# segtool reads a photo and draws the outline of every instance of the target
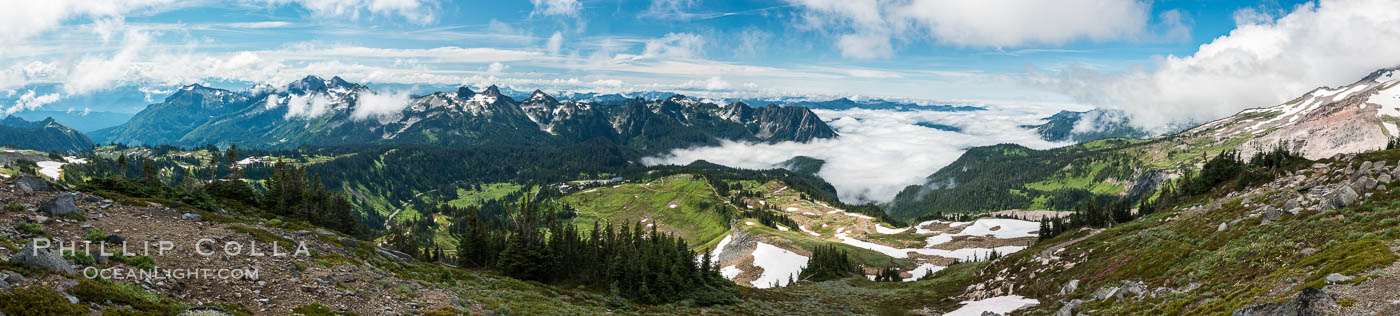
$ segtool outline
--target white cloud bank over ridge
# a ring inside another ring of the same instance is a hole
[[[720,146],[679,149],[663,155],[644,159],[645,164],[686,164],[700,159],[732,167],[754,169],[774,168],[795,156],[807,156],[827,161],[817,175],[834,185],[842,200],[848,202],[889,201],[906,186],[923,183],[924,178],[957,159],[969,147],[1008,143],[1015,143],[1038,149],[1057,147],[1066,144],[1046,142],[1029,130],[1018,127],[1024,124],[1036,124],[1046,114],[1003,108],[993,108],[987,111],[964,112],[900,111],[857,109],[839,111],[813,110],[840,134],[839,138],[805,143],[785,142],[777,144],[725,142]],[[950,132],[916,125],[921,122],[930,122],[962,127],[963,132]]]
[[[1159,130],[1173,123],[1202,122],[1228,116],[1247,108],[1277,105],[1320,86],[1338,86],[1348,84],[1377,69],[1400,65],[1400,0],[1325,0],[1298,6],[1290,13],[1275,19],[1250,9],[1236,14],[1237,29],[1202,46],[1191,56],[1165,56],[1150,68],[1141,68],[1115,73],[1105,73],[1079,68],[1047,73],[1031,73],[1024,78],[1033,84],[1070,95],[1079,101],[1100,107],[1122,109],[1133,117],[1134,124]]]
[[[837,46],[844,56],[855,58],[879,58],[893,56],[893,41],[927,37],[937,42],[965,47],[1016,47],[1032,45],[1059,45],[1078,40],[1106,41],[1132,38],[1145,34],[1151,14],[1151,2],[1132,0],[1113,1],[1093,0],[1031,1],[1015,0],[988,0],[966,1],[920,0],[784,0],[788,3],[804,10],[801,21],[803,27],[835,33]],[[1164,16],[1163,22],[1180,24],[1181,20]],[[1181,25],[1173,25],[1167,29],[1175,29]]]

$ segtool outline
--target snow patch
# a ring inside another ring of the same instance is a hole
[[[1400,118],[1400,89],[1395,89],[1394,86],[1380,91],[1366,100],[1367,103],[1375,104],[1379,106],[1377,114],[1378,117],[1390,116],[1393,117]]]
[[[908,230],[908,228],[888,228],[881,224],[877,224],[874,225],[878,233],[883,234],[895,234],[904,232]]]
[[[753,265],[763,269],[762,275],[750,284],[758,288],[768,288],[776,284],[780,286],[786,285],[790,278],[795,280],[800,272],[808,264],[808,257],[800,255],[784,249],[761,242],[757,242],[757,246],[753,252]]]
[[[1025,246],[1007,246],[991,248],[966,248],[951,250],[920,248],[896,248],[889,246],[873,243],[849,237],[849,233],[838,233],[835,235],[842,243],[878,252],[894,258],[904,259],[909,257],[909,253],[916,253],[924,255],[937,256],[956,259],[969,260],[974,258],[987,256],[991,251],[995,251],[1001,254],[1007,254],[1016,252],[1025,249]]]
[[[920,265],[909,271],[912,277],[903,279],[903,281],[916,281],[921,278],[925,276],[942,270],[947,267],[938,266],[928,263],[924,263]]]
[[[976,301],[966,301],[962,302],[964,305],[958,309],[943,315],[947,316],[979,316],[986,312],[991,312],[1002,315],[1006,315],[1013,311],[1039,304],[1038,300],[1026,298],[1018,295],[1012,295],[1008,296],[998,296]]]
[[[59,180],[61,173],[61,167],[66,164],[65,162],[51,161],[41,161],[36,163],[40,168],[39,172],[44,175],[54,180]]]
[[[721,267],[720,272],[723,277],[727,279],[733,279],[744,271],[734,266],[726,266],[722,268]]]

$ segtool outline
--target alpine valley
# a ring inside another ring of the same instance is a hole
[[[1269,1],[1043,0],[513,0],[0,0],[0,316],[749,315],[1093,316],[1107,315],[1351,316],[1400,315],[1400,0],[1273,0]]]
[[[5,256],[0,309],[7,314],[47,313],[228,314],[348,313],[367,314],[984,314],[1232,314],[1236,315],[1393,314],[1400,271],[1395,252],[1400,250],[1400,149],[1395,149],[1400,106],[1397,69],[1382,69],[1346,87],[1318,88],[1282,105],[1254,109],[1163,136],[1149,137],[1105,110],[1060,113],[1023,128],[1057,140],[1087,138],[1083,142],[1042,151],[1012,144],[969,148],[960,158],[883,204],[842,201],[833,185],[818,176],[828,162],[808,157],[792,158],[777,169],[745,170],[699,161],[685,165],[644,165],[641,159],[671,150],[731,142],[798,143],[840,139],[836,130],[799,102],[754,107],[739,101],[722,104],[665,92],[634,97],[577,97],[562,101],[538,90],[518,102],[494,86],[410,97],[404,107],[384,109],[372,89],[340,79],[309,77],[281,87],[257,86],[238,91],[187,85],[118,126],[91,133],[101,146],[51,120],[31,124],[15,117],[6,121],[6,135],[26,135],[4,152],[0,254]],[[33,239],[63,240],[168,240],[194,247],[200,237],[245,244],[302,245],[308,255],[214,258],[187,251],[161,255],[34,251]],[[191,265],[215,269],[257,268],[261,275],[235,280],[190,279],[175,281],[81,277],[86,267],[172,268]],[[893,112],[880,101],[805,101]],[[931,111],[988,111],[972,106]]]

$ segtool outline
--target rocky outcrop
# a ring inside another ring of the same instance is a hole
[[[1265,316],[1288,315],[1308,316],[1321,315],[1336,315],[1338,306],[1335,297],[1321,290],[1313,288],[1308,288],[1301,291],[1295,299],[1285,302],[1260,304],[1242,308],[1233,312],[1231,316]]]
[[[39,211],[46,216],[56,216],[79,213],[75,203],[76,199],[75,194],[69,193],[64,193],[56,196],[40,206]]]
[[[37,177],[30,175],[24,175],[15,180],[12,185],[16,188],[22,191],[28,191],[51,192],[55,190],[45,181]]]
[[[62,256],[58,251],[52,248],[35,248],[33,243],[27,243],[25,247],[11,257],[10,262],[37,269],[43,269],[56,272],[74,273],[74,269]]]

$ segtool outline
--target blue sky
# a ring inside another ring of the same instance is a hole
[[[1286,100],[1316,86],[1345,84],[1376,68],[1400,65],[1395,43],[1399,6],[1394,0],[1279,1],[1093,0],[1042,1],[830,0],[721,1],[711,0],[598,0],[451,1],[409,0],[81,1],[52,0],[3,4],[0,30],[0,105],[8,112],[74,106],[64,101],[126,89],[157,97],[177,85],[200,82],[233,87],[265,82],[276,85],[307,75],[340,76],[354,82],[436,86],[501,84],[519,89],[614,91],[665,90],[705,96],[845,96],[903,98],[949,103],[1019,104],[1049,108],[1076,107],[1122,108],[1139,117],[1189,111],[1204,116],[1170,115],[1170,120],[1193,120]],[[97,110],[132,112],[140,105],[99,105]],[[1193,85],[1229,87],[1193,95],[1202,88]]]

